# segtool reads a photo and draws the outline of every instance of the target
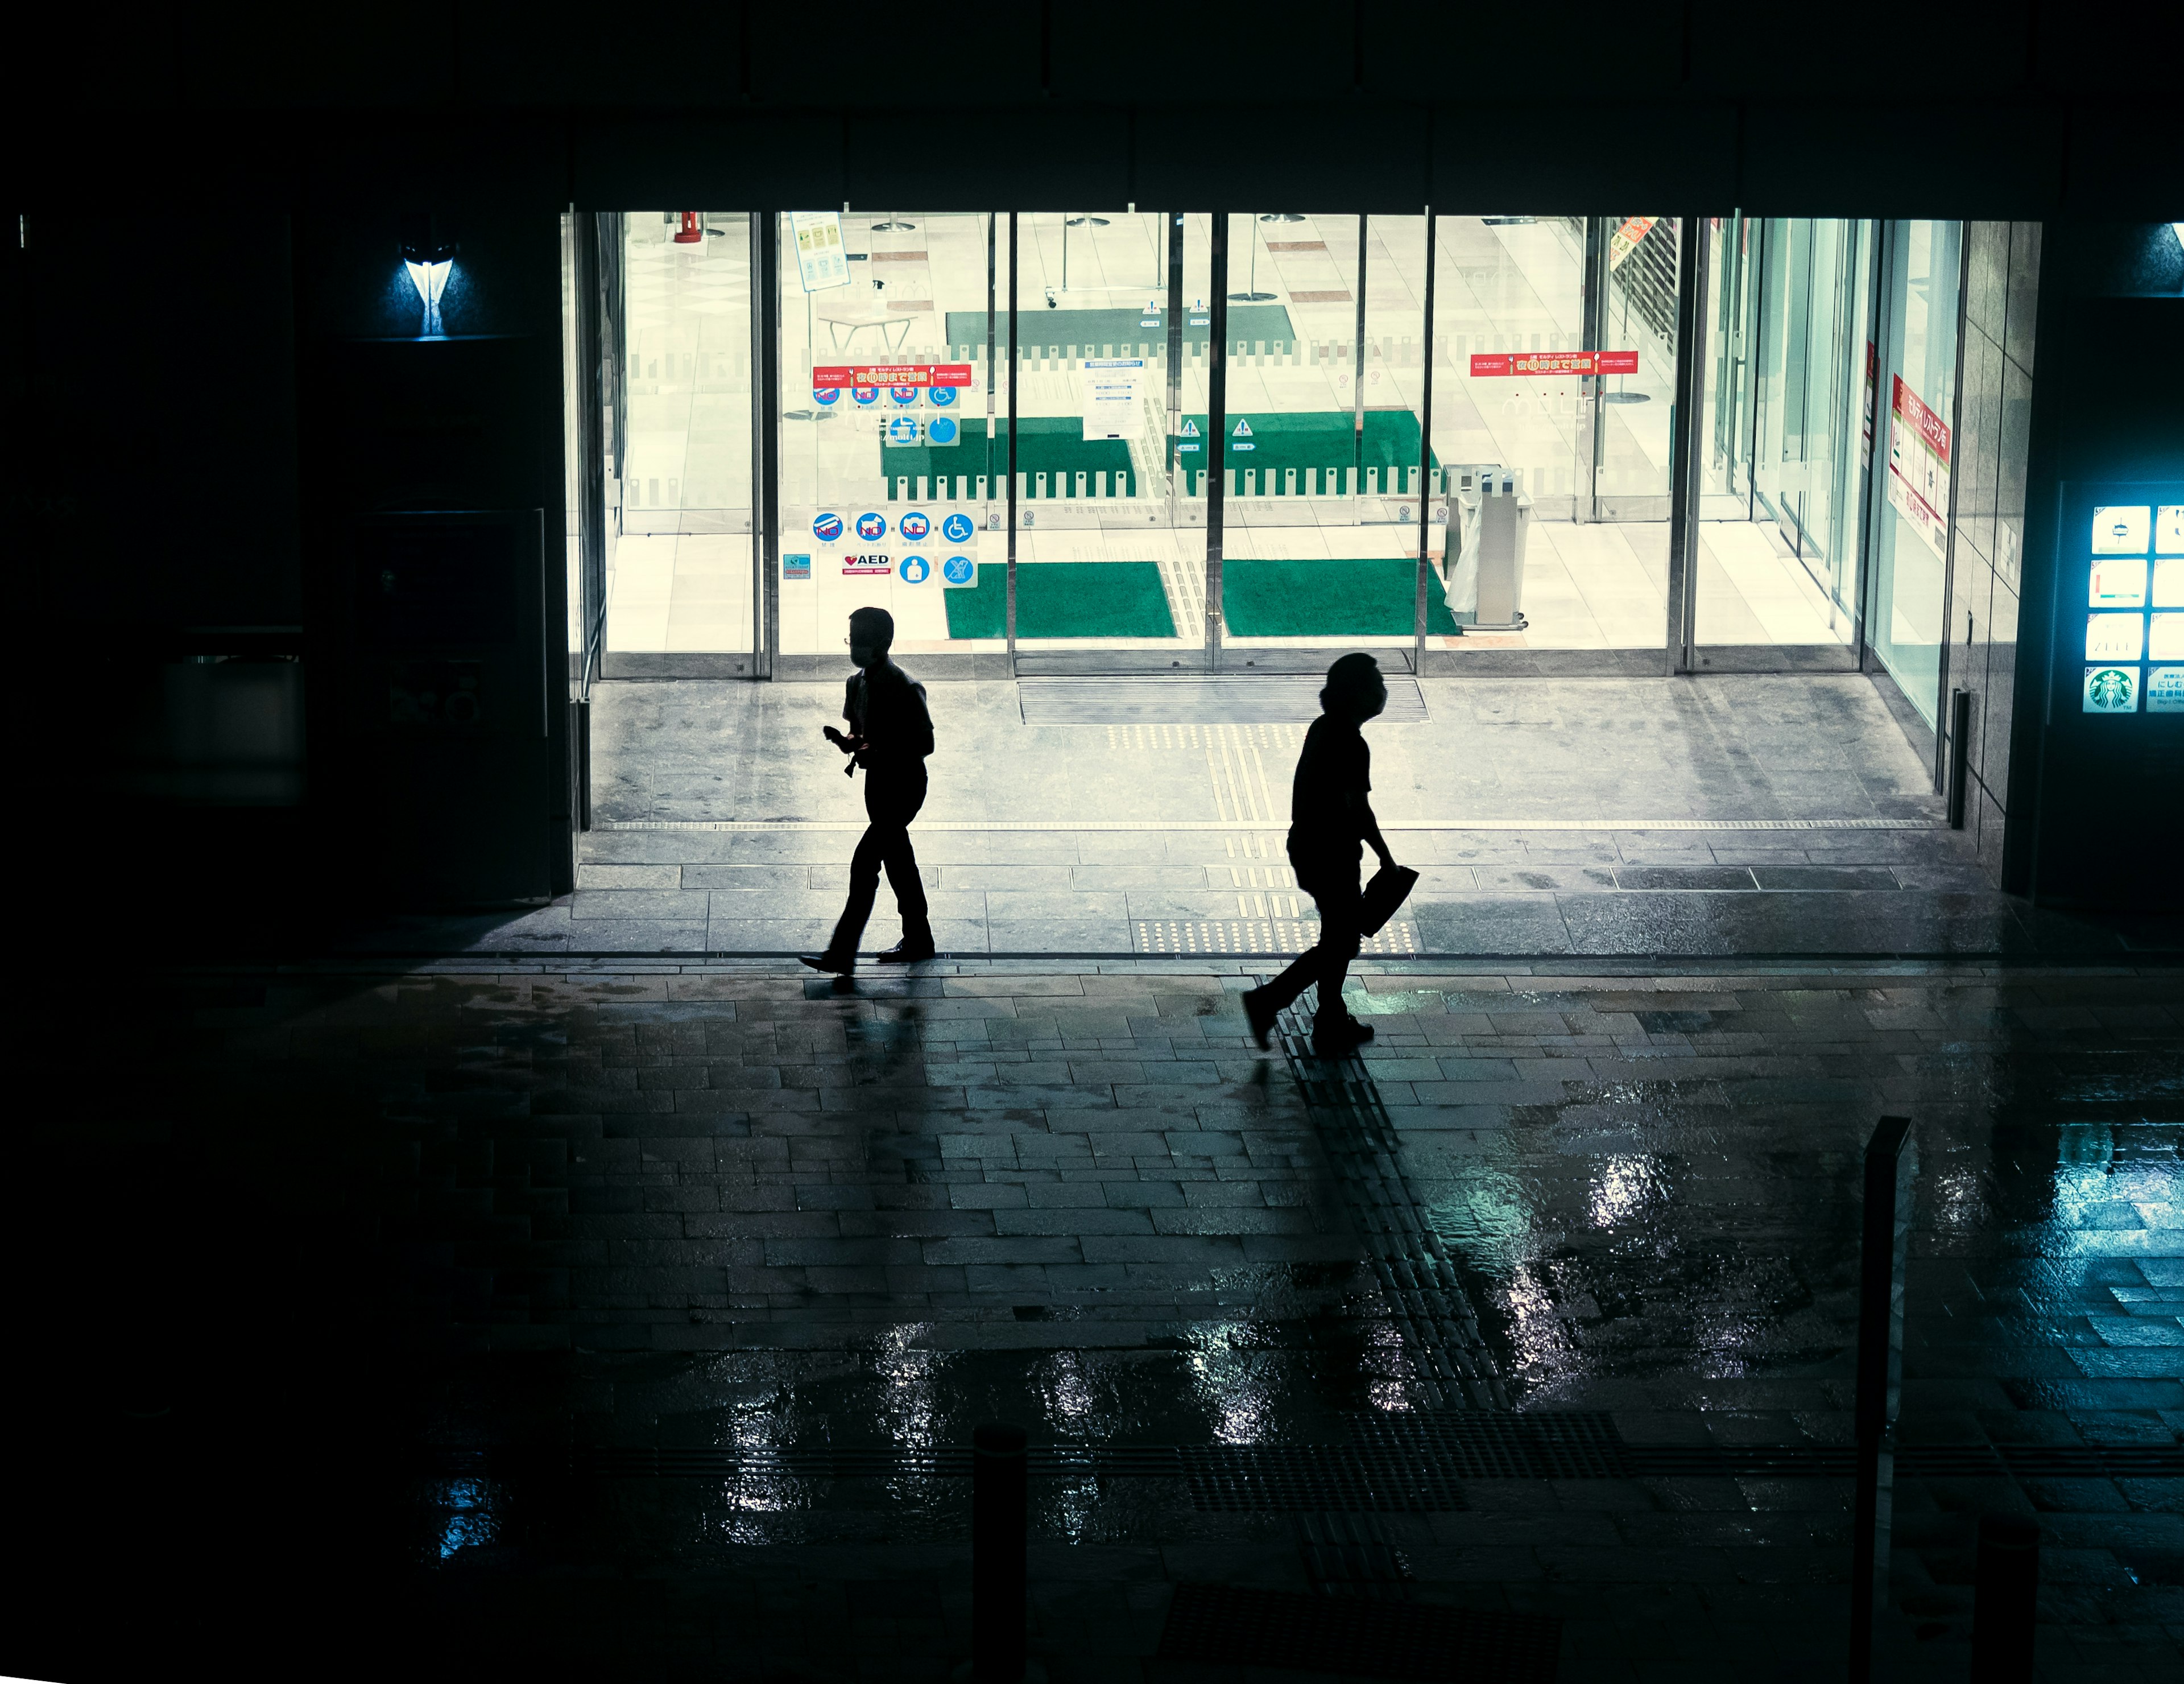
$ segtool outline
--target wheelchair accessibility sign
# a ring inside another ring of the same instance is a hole
[[[974,533],[974,525],[970,516],[961,512],[952,512],[944,518],[941,529],[943,535],[950,544],[964,544],[969,543]]]

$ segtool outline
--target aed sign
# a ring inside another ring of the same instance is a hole
[[[841,558],[841,573],[846,577],[878,577],[890,575],[893,568],[892,557],[884,554],[844,554]]]

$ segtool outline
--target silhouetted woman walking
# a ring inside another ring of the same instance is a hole
[[[1372,1029],[1356,1021],[1343,1003],[1342,990],[1349,964],[1360,950],[1362,843],[1369,843],[1384,867],[1396,864],[1369,804],[1370,755],[1359,728],[1385,709],[1388,691],[1373,657],[1356,652],[1334,661],[1320,695],[1323,714],[1309,728],[1295,771],[1287,850],[1299,885],[1313,896],[1320,918],[1319,940],[1272,982],[1242,996],[1257,1046],[1266,1048],[1278,1014],[1314,982],[1319,987],[1312,1048],[1321,1057],[1339,1057],[1372,1038]]]

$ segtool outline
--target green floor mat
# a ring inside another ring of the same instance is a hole
[[[1419,432],[1416,416],[1407,410],[1368,410],[1365,415],[1362,452],[1357,452],[1354,416],[1347,412],[1232,413],[1226,421],[1229,437],[1228,467],[1259,472],[1262,495],[1268,474],[1296,470],[1301,493],[1308,470],[1320,470],[1321,494],[1326,495],[1331,473],[1340,485],[1344,470],[1381,469],[1383,487],[1403,482],[1388,478],[1390,469],[1414,469],[1418,463]],[[1178,443],[1178,465],[1196,471],[1205,467],[1206,455],[1201,448],[1207,418],[1202,414],[1187,417],[1186,427],[1198,429]]]
[[[1231,634],[1250,637],[1409,636],[1414,632],[1416,558],[1377,558],[1362,560],[1227,560],[1223,572],[1223,619]],[[1457,632],[1438,572],[1429,571],[1427,630],[1444,635]]]
[[[1035,356],[1066,357],[1074,346],[1079,357],[1137,355],[1137,345],[1164,344],[1167,337],[1165,281],[1145,295],[1161,307],[1154,311],[1114,309],[1025,309],[1019,310],[1018,330],[1028,349]],[[1290,349],[1296,337],[1286,307],[1279,304],[1232,304],[1227,319],[1229,342]],[[983,358],[989,320],[983,311],[950,311],[945,313],[945,332],[951,348],[974,348]],[[1206,344],[1210,337],[1210,312],[1200,310],[1185,315],[1183,334],[1185,344]],[[996,343],[1006,354],[1008,326],[1005,313],[993,323]]]
[[[1050,496],[1074,495],[1074,474],[1087,476],[1087,495],[1096,493],[1100,472],[1107,474],[1108,495],[1114,496],[1131,467],[1128,446],[1121,441],[1083,441],[1081,420],[1075,417],[1027,417],[1021,420],[1017,471],[1028,477],[1028,495],[1037,500],[1040,475],[1047,475]],[[890,480],[904,477],[990,477],[998,487],[1007,473],[1007,423],[997,418],[994,446],[989,454],[983,416],[963,421],[961,443],[949,448],[877,446],[881,473]]]
[[[1018,638],[1168,638],[1176,633],[1156,562],[1022,563],[1018,568]],[[976,588],[945,590],[949,634],[951,638],[997,638],[1006,637],[1006,565],[980,564]]]

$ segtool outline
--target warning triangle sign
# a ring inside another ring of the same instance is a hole
[[[1187,418],[1181,436],[1189,437],[1200,437],[1200,428],[1195,421]]]
[[[1252,430],[1250,427],[1247,420],[1240,419],[1231,437],[1252,437]]]

